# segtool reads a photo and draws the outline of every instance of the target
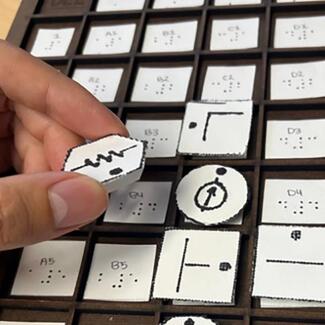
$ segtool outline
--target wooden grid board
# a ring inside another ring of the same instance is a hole
[[[70,76],[76,67],[88,67],[123,66],[126,72],[115,103],[106,105],[124,121],[128,118],[150,119],[171,118],[183,118],[186,102],[170,103],[130,103],[130,95],[138,67],[154,65],[193,65],[193,72],[186,101],[198,100],[202,89],[204,72],[207,65],[228,63],[239,64],[251,62],[257,64],[257,82],[255,82],[253,124],[247,159],[235,160],[197,159],[178,156],[172,159],[148,159],[144,174],[145,180],[172,180],[174,185],[165,226],[108,224],[99,219],[87,227],[64,237],[87,240],[86,250],[75,292],[72,298],[14,298],[9,295],[22,250],[2,253],[0,268],[0,320],[41,321],[63,321],[67,324],[104,324],[121,325],[132,324],[155,325],[173,315],[205,315],[224,324],[268,325],[275,324],[325,324],[325,308],[281,309],[260,309],[258,300],[251,297],[250,289],[257,227],[260,221],[264,182],[266,178],[286,178],[293,177],[317,179],[325,177],[325,159],[264,159],[266,122],[271,119],[287,119],[321,117],[325,118],[325,99],[279,101],[269,100],[269,65],[274,62],[301,62],[321,58],[324,54],[325,48],[287,49],[275,49],[272,45],[275,17],[320,14],[325,12],[325,2],[278,3],[267,0],[258,5],[214,7],[212,0],[206,0],[204,6],[197,8],[167,9],[152,10],[152,0],[147,0],[143,10],[128,12],[95,12],[97,0],[60,1],[44,0],[24,0],[8,38],[13,43],[26,49],[31,49],[37,28],[53,26],[76,26],[76,32],[67,55],[59,58],[46,58],[46,62]],[[234,167],[246,177],[251,190],[251,200],[244,212],[243,225],[220,225],[209,229],[239,230],[242,235],[235,306],[185,306],[173,305],[170,301],[154,300],[148,303],[119,303],[99,301],[86,301],[82,299],[94,247],[97,242],[136,243],[155,243],[160,244],[165,227],[200,229],[204,227],[184,224],[184,218],[176,208],[174,192],[178,181],[193,168],[212,163]],[[185,53],[143,54],[141,48],[145,27],[149,21],[177,21],[183,18],[195,18],[200,22],[194,51]],[[259,47],[253,50],[221,51],[215,52],[208,49],[208,42],[212,17],[248,17],[253,15],[261,18]],[[85,56],[81,54],[89,26],[111,22],[134,21],[138,26],[131,52],[124,55]]]

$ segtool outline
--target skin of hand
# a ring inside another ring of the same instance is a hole
[[[81,86],[46,64],[4,41],[0,40],[0,173],[4,173],[13,166],[19,175],[0,178],[0,250],[12,249],[61,236],[90,222],[104,212],[107,206],[107,194],[104,188],[94,180],[76,173],[60,172],[68,149],[82,143],[87,139],[93,140],[109,134],[129,135],[120,120]]]

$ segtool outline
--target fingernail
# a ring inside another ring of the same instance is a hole
[[[57,229],[61,229],[71,227],[77,227],[88,222],[90,222],[101,215],[105,211],[107,203],[107,195],[103,187],[95,181],[86,177],[81,176],[79,177],[73,178],[56,184],[49,189],[48,193],[50,205],[51,206],[54,218],[54,222]]]

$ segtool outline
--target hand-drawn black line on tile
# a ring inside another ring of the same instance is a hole
[[[223,204],[227,201],[228,195],[227,189],[226,189],[225,185],[221,182],[220,182],[218,177],[216,177],[214,181],[209,182],[201,186],[198,190],[194,198],[195,204],[202,212],[208,210],[214,210],[219,208],[223,206]],[[215,197],[217,192],[218,191],[222,191],[223,193],[221,200],[211,204],[212,201],[213,203],[213,197]],[[217,172],[218,175],[223,175],[227,172],[225,168],[218,168],[216,172]],[[204,201],[205,202],[200,202],[200,199],[202,192],[206,192],[206,197]]]
[[[192,318],[187,319],[184,323],[184,325],[195,325],[195,323]]]
[[[188,238],[189,237],[185,238],[184,248],[183,251],[181,264],[179,274],[176,289],[177,294],[180,290],[182,278],[184,270],[184,267],[210,267],[210,264],[192,263],[186,263],[186,255],[190,239]]]
[[[137,147],[137,145],[133,145],[117,152],[113,150],[109,151],[107,155],[106,156],[102,154],[98,154],[96,158],[96,162],[94,162],[88,158],[84,160],[84,165],[79,166],[72,169],[70,170],[73,172],[79,170],[88,166],[95,168],[98,168],[101,164],[101,160],[102,160],[108,163],[112,162],[114,156],[120,158],[124,158],[124,153]],[[119,168],[117,168],[109,172],[111,175],[115,175],[119,174],[123,172],[124,171]]]
[[[179,272],[176,290],[177,293],[180,292],[182,279],[185,267],[210,268],[212,266],[211,265],[207,263],[190,263],[186,262],[186,258],[188,247],[188,245],[190,240],[187,236],[185,239],[183,251],[181,264]],[[225,272],[229,271],[232,267],[230,263],[228,262],[221,262],[219,265],[219,270],[223,272]]]
[[[294,260],[290,260],[272,259],[266,259],[267,264],[268,263],[285,264],[298,264],[303,265],[320,266],[324,266],[324,263],[322,262],[304,261]]]
[[[219,116],[230,115],[244,115],[244,113],[242,112],[208,112],[203,132],[202,140],[205,141],[207,140],[207,134],[211,117],[215,115]],[[192,122],[189,124],[189,128],[194,128],[198,125],[194,122]]]

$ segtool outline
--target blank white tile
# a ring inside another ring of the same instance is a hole
[[[324,131],[325,127],[325,119],[311,119],[307,120],[269,120],[267,123],[265,158],[268,159],[295,158],[320,158],[325,157],[325,135]]]
[[[325,253],[324,249],[325,241],[325,228],[306,226],[263,226],[259,226],[257,246],[257,253],[255,265],[255,272],[253,282],[253,296],[270,298],[293,299],[311,301],[325,302]]]
[[[156,9],[176,8],[196,7],[202,6],[203,5],[205,0],[154,0],[153,8]]]
[[[69,241],[62,240],[58,241],[49,241],[29,246],[24,248],[15,279],[11,292],[12,295],[43,296],[72,296],[74,292],[84,251],[85,242],[81,241]]]
[[[181,102],[185,101],[192,72],[192,67],[183,67],[161,68],[152,68],[140,67],[137,74],[131,99],[131,101],[144,102]]]
[[[130,52],[132,45],[136,28],[136,24],[121,24],[123,25],[100,26],[95,26],[91,27],[83,50],[83,54],[87,55],[110,54],[117,54],[126,53]]]
[[[154,266],[156,251],[156,245],[130,245],[108,244],[96,244],[92,262],[84,294],[84,299],[112,301],[150,301],[150,296]]]
[[[211,37],[210,46],[210,50],[230,50],[258,48],[259,24],[259,20],[258,16],[253,18],[229,19],[217,19],[213,20],[212,25]]]
[[[38,29],[36,37],[34,43],[31,50],[31,53],[33,56],[40,57],[65,56],[70,46],[75,30],[75,28],[61,28],[57,29]]]
[[[194,48],[196,37],[197,27],[198,23],[196,19],[195,21],[190,21],[173,23],[161,24],[151,24],[147,26],[145,33],[144,44],[143,42],[142,52],[146,53],[163,52],[167,52],[192,51]]]
[[[206,302],[221,302],[227,304],[233,304],[235,297],[235,285],[240,236],[240,232],[197,230],[167,230],[164,236],[162,248],[154,283],[153,297],[156,298],[186,300],[192,300]]]
[[[319,179],[267,179],[265,182],[263,203],[262,218],[262,223],[295,224],[325,224],[325,206],[323,198],[325,197],[325,180]]]
[[[261,298],[260,299],[260,304],[261,308],[323,308],[325,307],[325,303],[318,302],[302,301],[295,300],[281,299]]]
[[[325,0],[277,0],[278,3],[294,2],[312,2],[316,1],[316,2],[320,1],[321,2]]]
[[[111,194],[109,206],[104,217],[104,222],[128,223],[133,224],[162,224],[165,222],[168,206],[172,184],[171,182],[137,182],[124,189],[115,192]]]
[[[275,26],[274,45],[275,48],[288,48],[311,47],[320,47],[325,46],[325,16],[318,16],[316,17],[305,17],[283,18],[277,18],[275,22]]]
[[[117,92],[119,87],[123,72],[123,68],[101,69],[85,69],[81,68],[75,70],[73,75],[73,79],[84,87],[101,102],[114,102],[116,97]]]
[[[131,120],[127,120],[126,127],[128,130],[131,137],[147,142],[147,146],[146,155],[147,158],[162,158],[175,157],[179,140],[182,122],[181,120]]]
[[[255,65],[245,65],[243,66],[208,66],[204,81],[201,99],[206,100],[214,100],[212,101],[221,100],[247,100],[252,99],[253,95],[256,69]]]
[[[251,101],[243,101],[241,102],[207,103],[188,103],[186,108],[178,150],[179,154],[196,155],[203,155],[215,156],[223,158],[246,158],[247,154],[253,111],[253,105]]]
[[[279,64],[271,64],[271,99],[276,100],[315,98],[325,96],[325,61],[314,61],[314,62]]]
[[[145,1],[146,0],[99,0],[96,9],[96,11],[100,12],[107,11],[120,11],[135,10],[139,10],[143,9]]]
[[[257,4],[261,4],[261,0],[215,0],[214,3],[215,6],[219,6],[236,5],[248,5]]]
[[[226,225],[242,225],[243,221],[243,212],[240,212],[237,216],[229,220],[221,224]],[[185,217],[184,220],[185,223],[193,224],[197,224],[194,221]]]

